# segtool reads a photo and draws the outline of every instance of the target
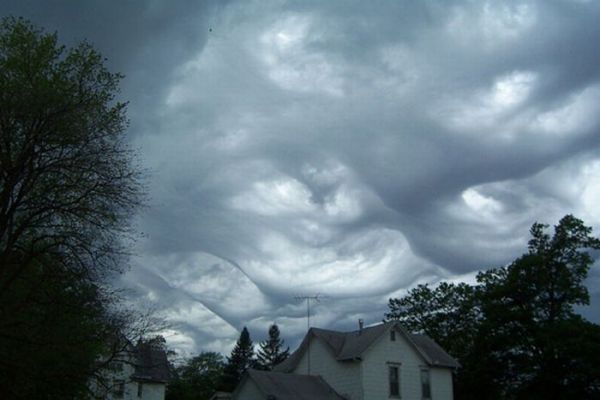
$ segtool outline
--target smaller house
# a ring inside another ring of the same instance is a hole
[[[337,393],[319,376],[314,376],[274,372],[261,371],[249,369],[232,395],[232,399],[264,399],[273,400],[277,399],[298,400],[344,400],[344,398]]]
[[[96,381],[92,386],[92,391],[97,399],[110,400],[165,400],[166,385],[169,379],[169,371],[166,353],[164,349],[151,343],[141,342],[135,346],[128,344],[124,350],[108,364],[108,368],[101,373],[101,379]]]

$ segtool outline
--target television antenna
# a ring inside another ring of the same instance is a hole
[[[298,300],[306,301],[307,309],[307,332],[310,328],[310,304],[311,300],[317,302],[315,303],[320,303],[321,299],[326,298],[328,297],[319,293],[315,294],[317,295],[310,296],[306,295],[302,296],[295,296],[294,298]]]
[[[312,296],[304,295],[300,296],[295,296],[294,298],[302,301],[306,301],[307,311],[307,336],[310,329],[310,306],[311,300],[319,304],[323,298],[327,298],[329,296],[320,295],[322,294],[318,293]],[[310,353],[310,338],[307,338],[308,342],[307,343],[307,375],[310,375],[310,360],[311,362]]]

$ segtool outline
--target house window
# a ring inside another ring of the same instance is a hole
[[[421,369],[421,373],[420,374],[421,378],[422,398],[424,400],[430,400],[431,398],[430,374],[428,369]]]
[[[396,339],[396,332],[395,330],[391,330],[390,333],[390,339],[391,341],[395,341]]]
[[[122,398],[124,397],[125,387],[125,382],[122,380],[114,380],[113,383],[113,397],[116,398]]]
[[[143,394],[143,384],[142,382],[138,382],[137,398],[138,397],[140,397],[141,398]]]
[[[400,369],[399,365],[388,365],[389,375],[389,397],[393,397],[400,398],[400,379],[399,372],[400,374]]]

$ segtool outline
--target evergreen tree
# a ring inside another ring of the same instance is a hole
[[[272,324],[268,331],[269,337],[268,339],[260,343],[260,347],[257,354],[257,367],[264,370],[272,370],[273,367],[285,360],[289,355],[289,347],[282,351],[284,344],[284,340],[280,339],[280,332],[277,324]]]
[[[254,355],[253,344],[251,340],[250,335],[246,327],[244,327],[236,344],[227,360],[227,364],[225,367],[221,387],[222,390],[232,392],[239,382],[244,372],[255,364]]]

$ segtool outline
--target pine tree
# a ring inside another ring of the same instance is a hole
[[[254,357],[253,343],[250,338],[250,335],[246,327],[244,327],[236,344],[227,360],[227,365],[225,366],[221,388],[222,390],[232,392],[240,381],[243,374],[247,369],[253,366],[255,362]]]
[[[289,355],[289,347],[282,351],[284,344],[284,340],[280,339],[280,332],[277,325],[273,324],[268,330],[269,337],[268,339],[260,343],[260,347],[257,356],[257,367],[266,370],[272,370],[273,367],[285,360]]]

